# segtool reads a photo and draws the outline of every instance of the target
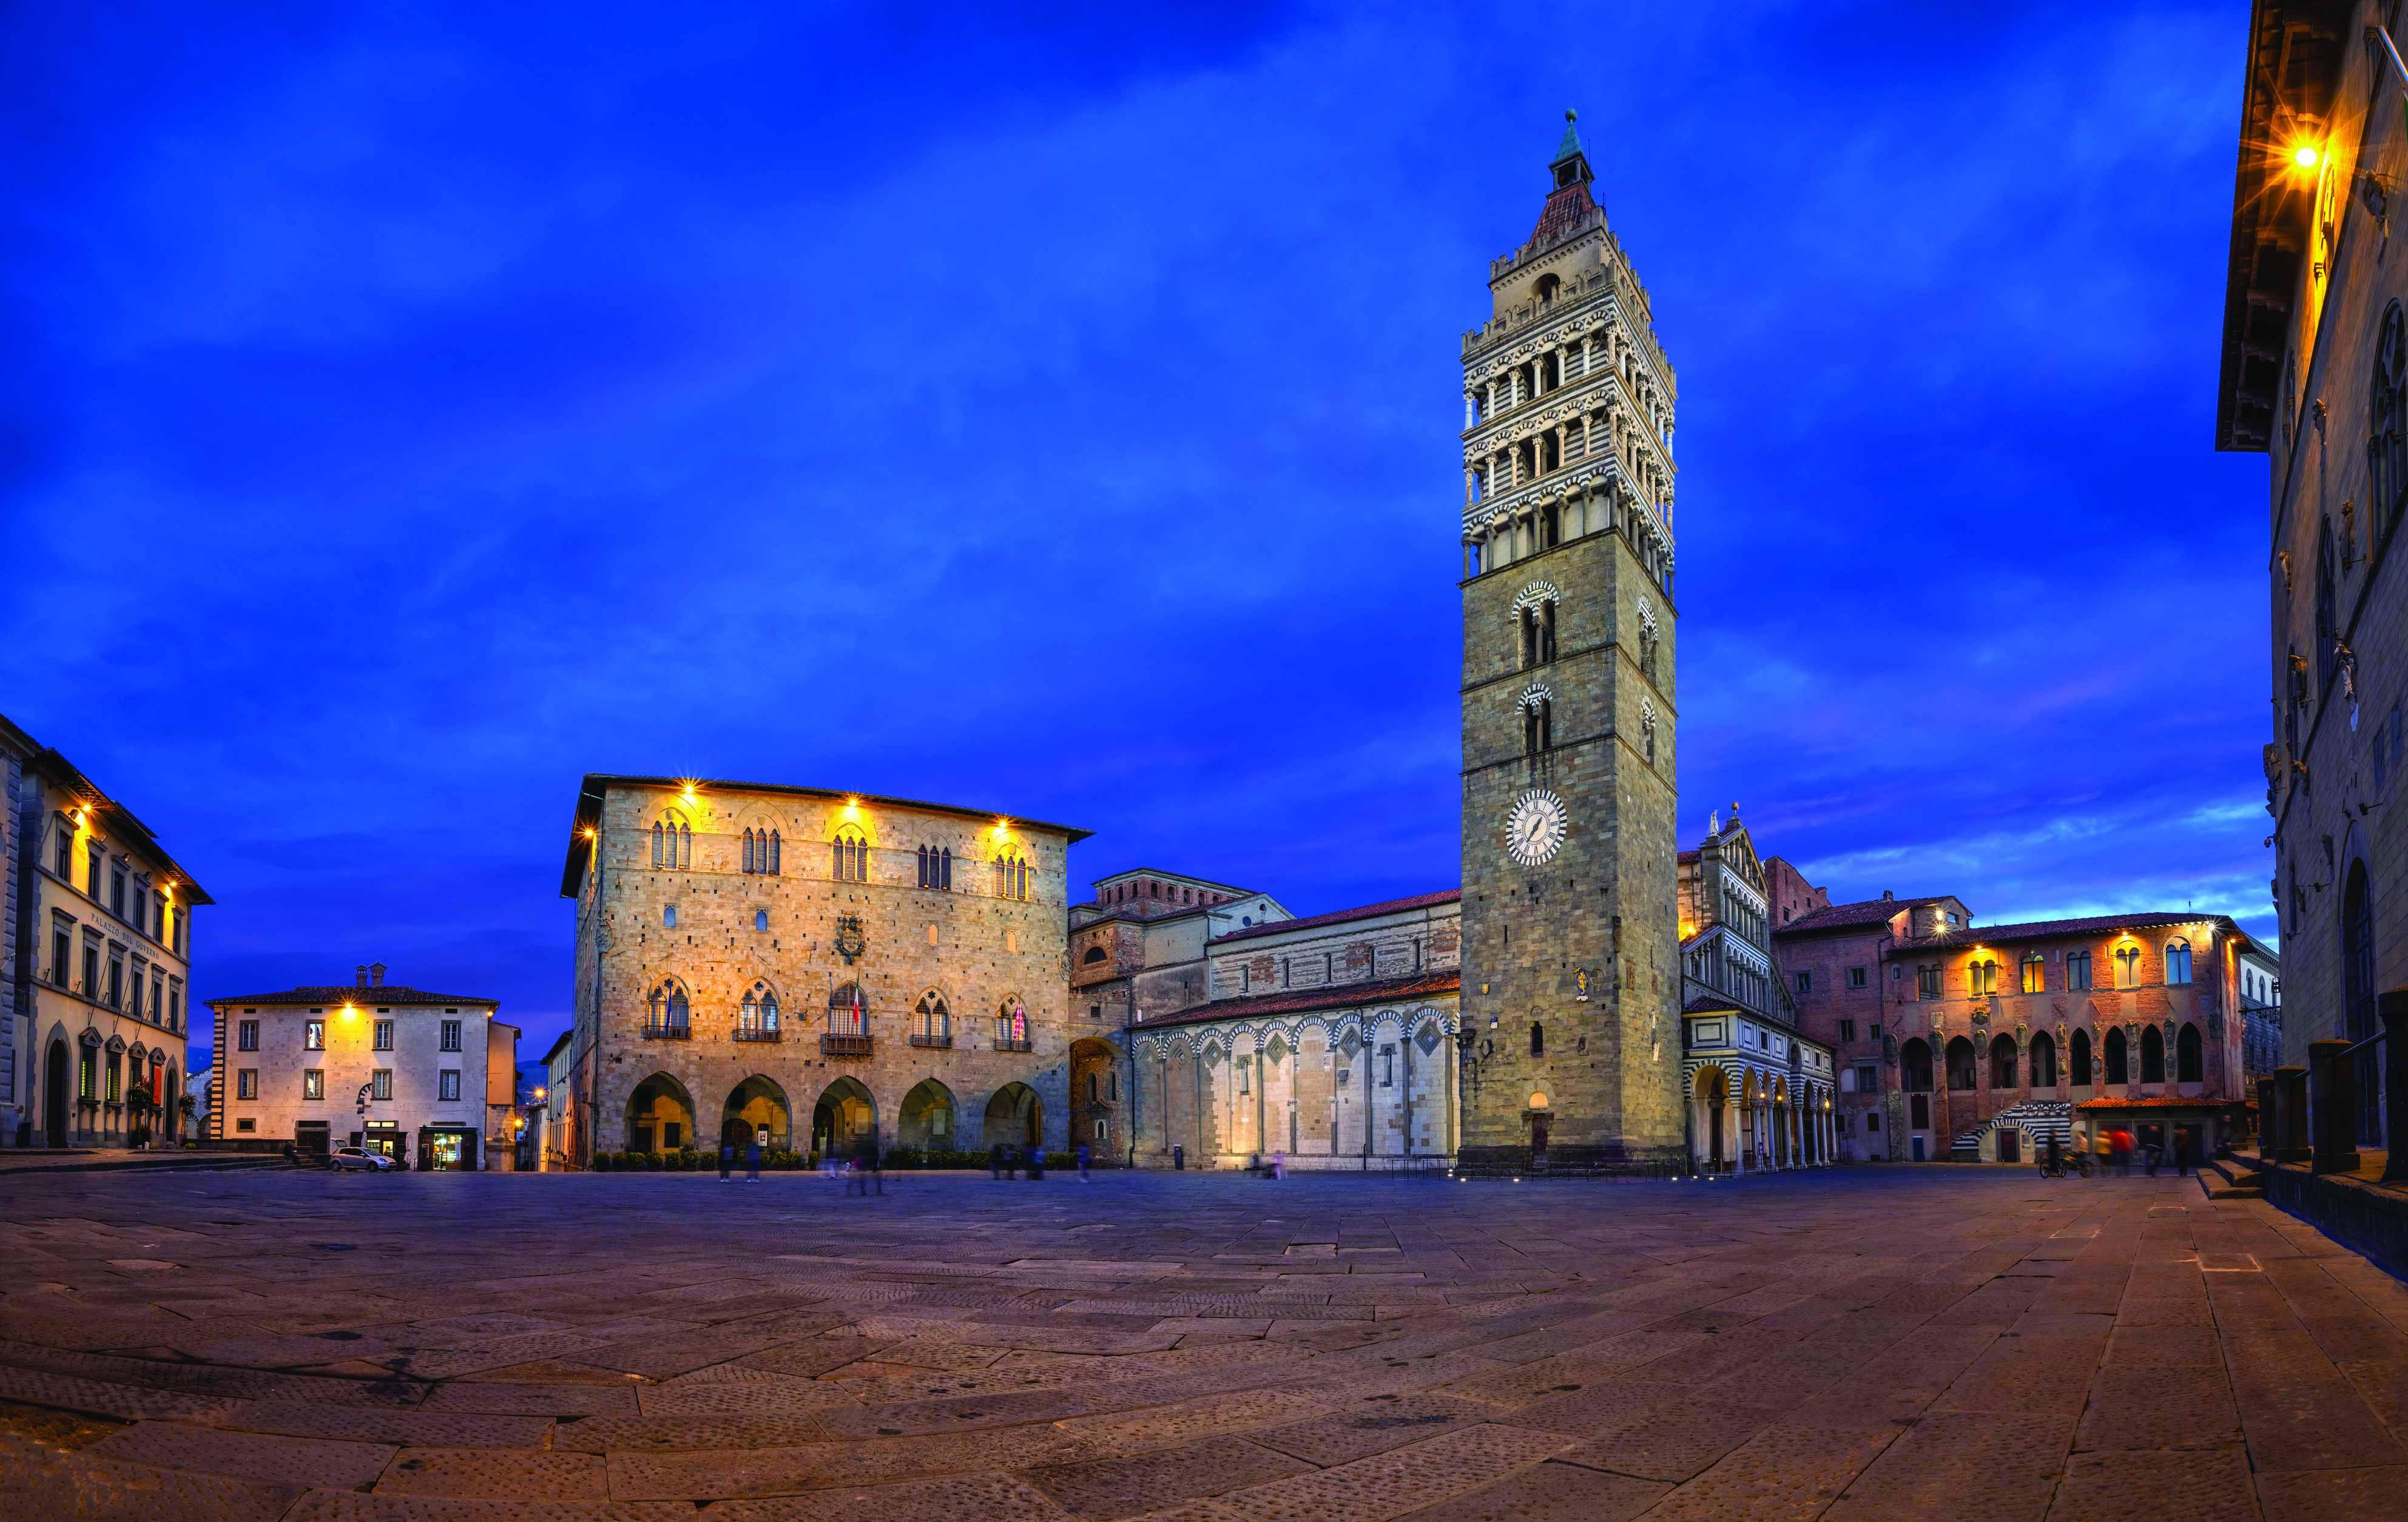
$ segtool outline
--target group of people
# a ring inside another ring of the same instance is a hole
[[[1024,1148],[996,1142],[990,1149],[991,1178],[998,1181],[1006,1179],[1017,1180],[1024,1167],[1030,1182],[1041,1181],[1044,1175],[1045,1160],[1041,1148],[1034,1146]],[[1091,1182],[1092,1153],[1089,1146],[1082,1144],[1073,1153],[1078,1178],[1081,1183]]]
[[[2142,1156],[2146,1175],[2154,1177],[2161,1166],[2171,1163],[2178,1175],[2186,1175],[2199,1161],[2191,1156],[2189,1133],[2176,1129],[2171,1146],[2139,1143],[2128,1128],[2102,1126],[2086,1137],[2078,1127],[2071,1133],[2074,1156],[2070,1159],[2063,1156],[2054,1136],[2048,1140],[2042,1166],[2043,1173],[2061,1177],[2071,1167],[2086,1174],[2094,1159],[2098,1170],[2129,1176],[2136,1153]]]

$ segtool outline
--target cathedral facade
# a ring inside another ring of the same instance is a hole
[[[1647,294],[1593,194],[1593,175],[1574,125],[1569,124],[1550,168],[1553,182],[1529,241],[1490,265],[1491,318],[1464,337],[1461,1012],[1476,1041],[1463,1070],[1460,1169],[1469,1172],[1674,1170],[1685,1163],[1675,830],[1676,704],[1672,533],[1674,375],[1654,337]]]

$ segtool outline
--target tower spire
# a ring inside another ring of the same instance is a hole
[[[1561,189],[1593,179],[1594,176],[1578,133],[1576,109],[1568,108],[1565,112],[1566,126],[1550,166],[1555,178],[1555,188]]]

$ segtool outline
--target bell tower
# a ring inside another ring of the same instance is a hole
[[[1462,735],[1462,1135],[1458,1160],[1467,1172],[1655,1171],[1684,1162],[1675,805],[1676,706],[1672,535],[1674,374],[1655,339],[1647,294],[1593,194],[1593,172],[1570,111],[1532,237],[1490,265],[1491,318],[1465,336]]]

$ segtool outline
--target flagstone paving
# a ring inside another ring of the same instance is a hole
[[[1856,1169],[1730,1183],[1457,1185],[1437,1180],[1144,1173],[1011,1182],[963,1175],[890,1175],[885,1197],[847,1198],[812,1174],[731,1185],[701,1175],[335,1175],[299,1171],[0,1174],[0,1516],[289,1519],[990,1518],[1376,1519],[1584,1518],[2326,1518],[2408,1516],[2408,1287],[2260,1200],[2208,1200],[2187,1178],[2044,1182],[2028,1170]]]

